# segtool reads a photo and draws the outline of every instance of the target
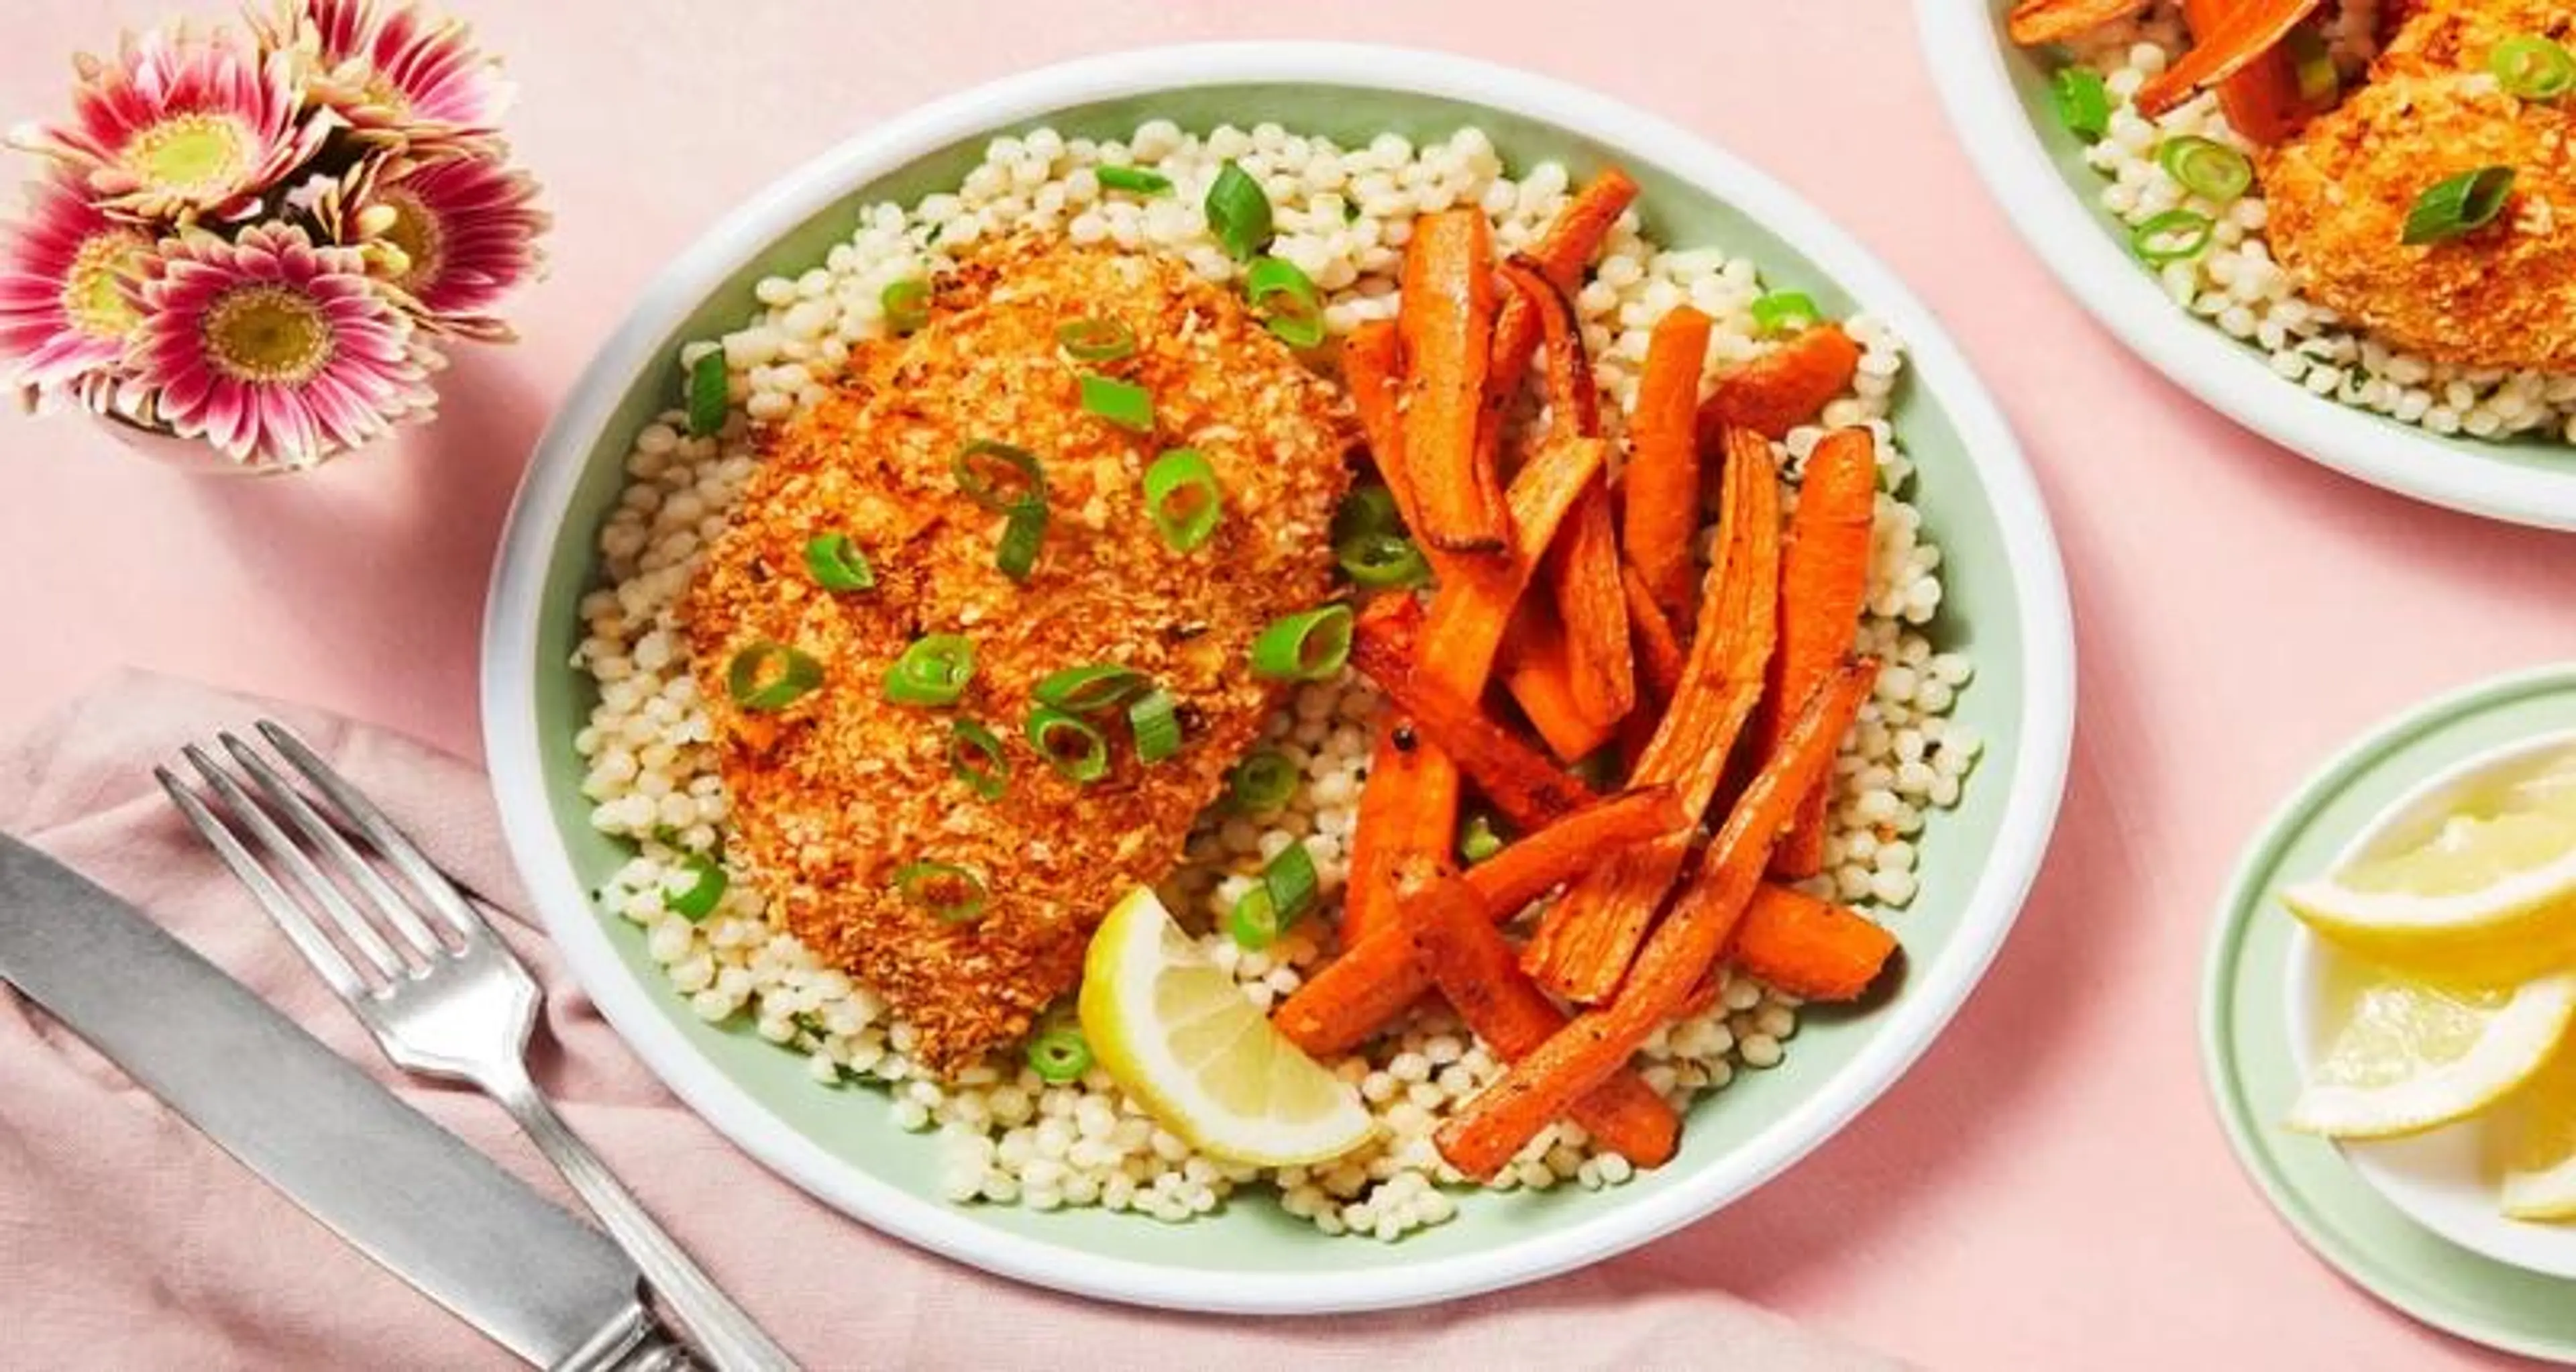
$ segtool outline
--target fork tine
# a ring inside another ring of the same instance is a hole
[[[325,821],[301,792],[286,782],[265,759],[229,731],[218,733],[218,740],[251,776],[266,797],[310,840],[317,852],[329,855],[421,957],[444,956],[446,948],[412,908],[338,830]]]
[[[317,972],[344,999],[354,1000],[364,994],[364,985],[355,969],[224,823],[166,767],[154,767],[154,774],[180,812],[206,841]]]
[[[372,925],[232,777],[204,751],[193,744],[183,747],[182,754],[234,812],[235,816],[297,880],[337,928],[366,956],[389,982],[405,976],[405,964]]]
[[[455,887],[372,801],[350,784],[289,730],[271,720],[260,720],[256,726],[263,737],[336,805],[409,880],[434,910],[467,939],[500,939],[486,921],[461,896]]]

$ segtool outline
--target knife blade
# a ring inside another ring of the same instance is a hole
[[[260,1177],[371,1258],[515,1354],[543,1367],[608,1368],[660,1338],[642,1302],[640,1271],[616,1246],[394,1095],[123,900],[30,846],[0,834],[0,975]]]

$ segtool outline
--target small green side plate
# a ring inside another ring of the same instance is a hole
[[[2204,1066],[2219,1114],[2243,1166],[2304,1241],[2347,1278],[2411,1316],[2459,1337],[2515,1353],[2576,1364],[2576,1282],[2537,1275],[2471,1253],[2420,1227],[2372,1189],[2330,1142],[2290,1132],[2280,1125],[2300,1087],[2281,1004],[2294,920],[2272,897],[2280,885],[2326,869],[2353,836],[2425,778],[2481,753],[2534,735],[2576,727],[2576,667],[2555,667],[2499,678],[2433,701],[2376,729],[2321,770],[2269,821],[2242,861],[2220,908],[2203,973],[2201,1020]]]

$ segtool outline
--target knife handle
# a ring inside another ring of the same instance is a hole
[[[797,1365],[699,1268],[553,1109],[523,1070],[504,1079],[483,1081],[484,1090],[506,1109],[595,1214],[609,1234],[635,1262],[650,1289],[717,1372],[796,1372]]]

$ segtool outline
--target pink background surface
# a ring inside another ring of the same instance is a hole
[[[2024,252],[1949,135],[1897,0],[1631,0],[1616,23],[1567,23],[1568,7],[1464,0],[1309,0],[1288,10],[1123,0],[1085,4],[475,0],[460,6],[523,84],[512,132],[559,219],[551,278],[516,306],[523,346],[467,352],[444,381],[445,418],[338,468],[285,483],[194,480],[136,461],[83,423],[0,421],[0,460],[15,480],[0,508],[1,729],[14,728],[120,662],[326,705],[473,752],[476,644],[485,576],[511,490],[550,407],[644,282],[723,208],[829,143],[929,97],[1079,53],[1192,39],[1329,38],[1445,48],[1615,93],[1712,138],[1781,176],[1891,263],[1941,314],[2013,417],[2054,509],[2076,597],[2083,694],[2070,800],[2034,903],[1985,988],[1911,1076],[1842,1137],[1757,1196],[1647,1251],[1656,1276],[1722,1286],[1878,1348],[1936,1366],[2160,1366],[2175,1356],[2364,1368],[2507,1365],[2387,1311],[2308,1256],[2239,1174],[2204,1101],[2192,1024],[2199,945],[2230,863],[2253,827],[2306,770],[2371,721],[2441,689],[2570,654],[2576,542],[2422,508],[2345,481],[2233,428],[2118,349]],[[0,62],[0,116],[15,120],[60,108],[71,53],[164,6],[20,0]]]

